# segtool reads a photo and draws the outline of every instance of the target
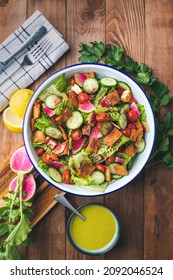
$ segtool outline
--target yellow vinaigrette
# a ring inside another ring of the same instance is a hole
[[[77,246],[90,251],[102,249],[114,240],[119,231],[119,227],[116,219],[114,215],[110,210],[103,206],[98,204],[91,204],[83,207],[79,210],[82,215],[87,219],[84,221],[76,215],[73,216],[70,225],[70,233],[72,240]]]

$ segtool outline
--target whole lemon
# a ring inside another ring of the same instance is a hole
[[[23,118],[29,101],[33,93],[33,90],[27,89],[19,89],[14,93],[10,99],[10,109],[12,113],[20,117],[21,118]]]

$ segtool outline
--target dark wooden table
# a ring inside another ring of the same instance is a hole
[[[0,0],[0,43],[18,27],[38,8],[47,18],[62,34],[70,46],[70,51],[30,87],[35,89],[45,77],[64,66],[78,63],[79,42],[88,43],[92,41],[102,41],[108,44],[121,44],[136,61],[148,63],[154,70],[154,75],[158,76],[173,91],[173,0],[71,0]],[[121,236],[117,246],[105,255],[94,257],[86,256],[78,252],[71,246],[66,233],[66,224],[70,213],[60,205],[55,206],[38,224],[33,230],[30,238],[34,240],[34,244],[28,246],[22,253],[23,259],[173,259],[173,173],[160,165],[144,170],[132,183],[117,192],[104,196],[91,198],[87,197],[81,197],[67,194],[67,198],[76,206],[90,202],[99,202],[111,207],[118,215],[121,225]],[[3,125],[1,113],[0,118],[0,132],[1,136],[0,155],[0,163],[22,140],[22,135],[9,132]],[[3,2],[8,4],[3,6]]]

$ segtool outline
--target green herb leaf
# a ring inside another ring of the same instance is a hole
[[[158,151],[167,152],[169,148],[169,138],[167,137],[163,139],[160,144],[158,149],[160,150]]]
[[[79,59],[80,62],[94,62],[94,63],[99,61],[104,54],[105,50],[105,47],[103,42],[98,42],[94,41],[96,42],[90,42],[91,46],[90,46],[86,44],[80,43],[80,45],[79,45],[81,49],[79,52],[81,55],[81,57]]]

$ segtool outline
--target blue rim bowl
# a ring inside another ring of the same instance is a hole
[[[142,89],[132,78],[118,70],[114,68],[100,64],[88,63],[84,63],[82,64],[77,64],[66,67],[61,69],[54,73],[41,83],[39,87],[35,91],[29,103],[24,117],[23,134],[24,144],[29,157],[35,168],[40,175],[48,182],[53,186],[64,191],[75,195],[86,196],[93,196],[104,195],[116,191],[129,184],[141,171],[144,167],[148,160],[152,151],[153,146],[155,138],[155,121],[153,112],[150,104],[148,99],[146,95]],[[50,178],[43,170],[38,167],[38,158],[35,153],[34,149],[31,142],[32,134],[30,126],[30,121],[32,114],[32,108],[35,102],[38,97],[48,86],[52,84],[55,79],[60,75],[65,73],[68,78],[74,75],[77,72],[85,73],[88,72],[95,72],[98,78],[105,76],[114,78],[120,81],[126,82],[130,86],[132,90],[133,95],[138,101],[138,103],[143,104],[145,107],[147,119],[150,127],[150,131],[145,134],[146,149],[140,154],[136,158],[130,171],[129,170],[129,175],[122,178],[109,184],[104,192],[104,193],[97,191],[90,190],[83,187],[61,183],[57,183]]]

